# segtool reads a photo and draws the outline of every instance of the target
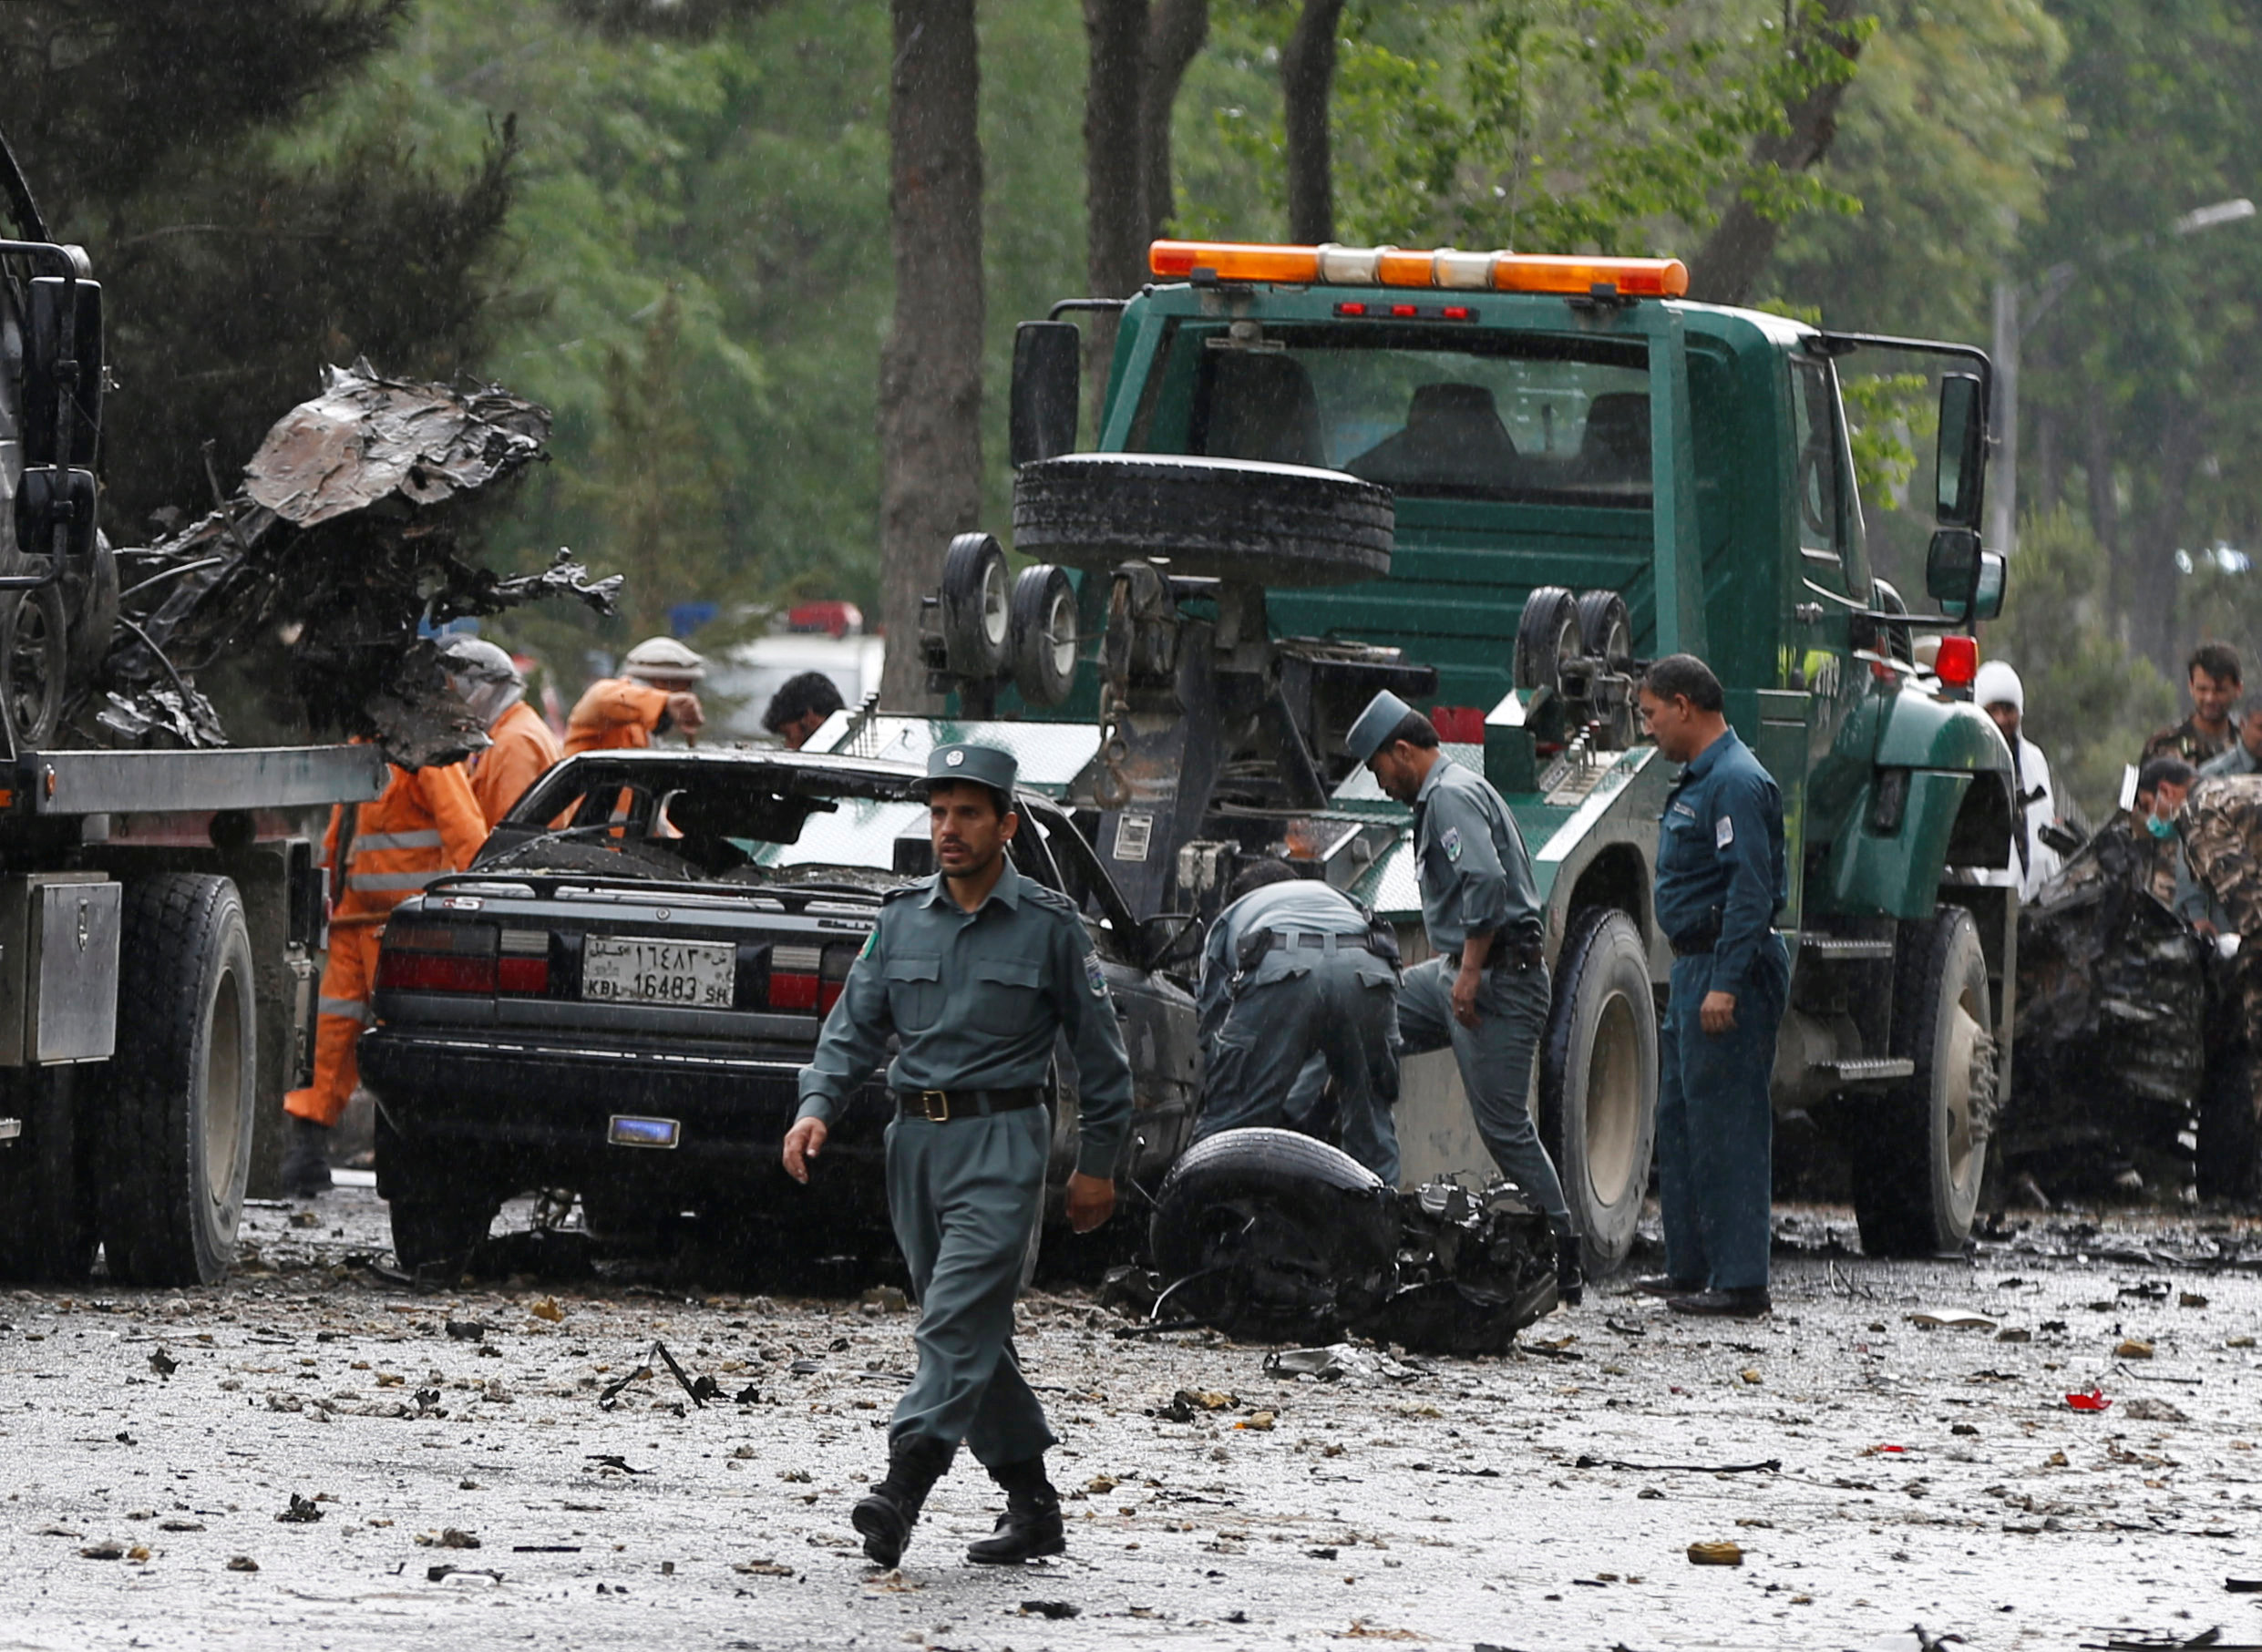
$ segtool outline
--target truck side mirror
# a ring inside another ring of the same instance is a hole
[[[1980,524],[1985,475],[1987,431],[1980,380],[1974,375],[1951,374],[1941,379],[1938,438],[1936,519],[1940,527],[1976,529]]]
[[[1995,619],[2001,612],[2007,585],[2007,559],[1999,552],[1982,550],[1978,531],[1969,528],[1942,528],[1931,537],[1926,565],[1926,589],[1946,615],[1969,622]]]
[[[1071,452],[1076,446],[1081,390],[1081,333],[1072,322],[1022,322],[1015,332],[1009,412],[1009,451],[1013,467]]]
[[[104,369],[101,288],[96,282],[43,275],[28,282],[23,383],[23,460],[29,467],[92,465],[99,431]]]
[[[1979,573],[1971,601],[1969,619],[1975,622],[1997,619],[2001,613],[2007,589],[2008,569],[2007,559],[1999,551],[1981,550]]]
[[[15,547],[21,553],[49,555],[56,550],[56,530],[65,531],[64,555],[75,559],[91,558],[96,549],[96,483],[94,474],[87,469],[46,467],[23,470],[15,504]]]

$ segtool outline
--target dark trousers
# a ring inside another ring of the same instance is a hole
[[[1660,1091],[1657,1113],[1657,1156],[1668,1274],[1716,1290],[1764,1288],[1769,1278],[1772,1154],[1771,1074],[1787,989],[1787,959],[1779,939],[1771,939],[1735,1000],[1735,1027],[1717,1036],[1705,1034],[1698,1012],[1712,980],[1711,954],[1676,959],[1660,1041]]]

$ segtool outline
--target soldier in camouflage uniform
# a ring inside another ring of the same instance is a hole
[[[2194,789],[2176,819],[2191,873],[2216,901],[2220,917],[2236,929],[2242,942],[2236,962],[2234,984],[2248,1052],[2262,1050],[2262,775],[2202,778]],[[2255,1118],[2262,1123],[2262,1062],[2253,1063]],[[2235,1183],[2245,1180],[2243,1170],[2233,1173]]]

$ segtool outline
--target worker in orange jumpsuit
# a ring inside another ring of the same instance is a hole
[[[496,644],[470,636],[455,636],[441,643],[440,657],[451,688],[485,726],[491,744],[466,760],[472,790],[489,830],[561,756],[560,743],[543,718],[526,700],[526,681],[509,654]]]
[[[345,809],[334,807],[324,847],[334,893],[326,961],[319,990],[314,1081],[311,1087],[290,1092],[283,1102],[291,1128],[282,1173],[288,1194],[311,1197],[329,1188],[329,1138],[358,1082],[355,1045],[371,1018],[380,935],[393,909],[443,873],[467,869],[485,840],[488,828],[463,764],[410,771],[395,765],[389,785],[376,800],[354,806],[349,833]]]
[[[705,675],[706,662],[701,655],[672,638],[653,638],[637,645],[623,658],[622,676],[598,681],[584,693],[570,716],[563,753],[570,756],[586,751],[649,746],[654,735],[676,729],[692,735],[704,724],[703,711],[694,688]]]

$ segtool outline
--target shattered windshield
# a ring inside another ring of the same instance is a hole
[[[1450,331],[1387,329],[1363,339],[1342,329],[1269,328],[1256,347],[1211,348],[1217,338],[1183,331],[1174,344],[1172,367],[1193,381],[1183,450],[1199,455],[1337,468],[1412,496],[1602,505],[1647,509],[1651,500],[1649,385],[1644,344],[1527,334],[1490,338]],[[1168,450],[1167,441],[1149,440],[1149,450]]]

